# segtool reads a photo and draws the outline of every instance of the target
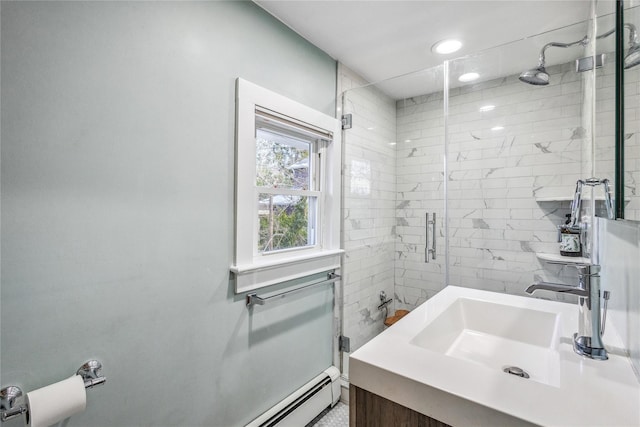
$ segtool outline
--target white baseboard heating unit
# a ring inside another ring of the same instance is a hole
[[[247,425],[246,427],[303,427],[311,421],[325,409],[336,404],[340,397],[340,372],[336,367],[332,366],[327,369]]]

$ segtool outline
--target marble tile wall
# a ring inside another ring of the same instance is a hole
[[[351,350],[354,351],[383,330],[384,310],[378,310],[380,292],[384,291],[389,298],[393,298],[394,288],[394,267],[396,176],[395,154],[396,122],[395,101],[373,86],[360,87],[368,83],[347,68],[339,65],[339,83],[341,91],[346,91],[342,104],[343,114],[352,114],[352,128],[344,132],[343,201],[343,247],[346,251],[343,262],[343,333],[350,338]],[[394,307],[392,303],[388,309],[391,314]]]
[[[396,105],[398,133],[396,172],[397,176],[396,229],[395,297],[397,308],[411,310],[442,289],[445,285],[445,240],[443,223],[444,213],[444,129],[443,92],[399,100]],[[436,259],[425,263],[426,217],[427,212],[436,214]]]
[[[452,89],[449,94],[448,138],[449,142],[447,179],[449,231],[449,284],[523,295],[524,288],[535,280],[577,280],[573,269],[550,266],[539,261],[535,252],[558,253],[556,227],[569,211],[569,202],[557,200],[559,196],[572,197],[576,181],[582,174],[583,149],[588,139],[582,122],[583,86],[580,75],[573,72],[573,63],[549,68],[553,83],[545,88],[523,84],[514,76]],[[409,308],[419,304],[444,286],[444,258],[435,263],[424,264],[424,210],[439,210],[444,204],[442,99],[441,94],[435,94],[397,102],[398,126],[397,169],[398,185],[397,218],[404,226],[397,228],[396,263],[396,300]],[[495,105],[493,110],[481,112],[480,106]],[[439,221],[439,238],[444,236],[443,224]],[[552,294],[548,298],[565,298]]]

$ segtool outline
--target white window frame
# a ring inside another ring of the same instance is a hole
[[[238,78],[236,82],[236,168],[235,191],[235,250],[234,263],[229,269],[234,273],[236,293],[242,293],[340,267],[340,259],[343,252],[340,248],[340,200],[341,164],[341,123],[334,118],[288,98],[242,79]],[[292,121],[306,125],[332,135],[332,141],[319,147],[322,163],[317,225],[316,245],[261,253],[257,251],[258,227],[258,215],[256,177],[256,108],[268,110]]]

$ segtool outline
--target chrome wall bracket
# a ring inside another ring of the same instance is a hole
[[[27,406],[23,404],[16,406],[17,400],[21,399],[23,394],[21,389],[16,386],[9,386],[0,390],[0,420],[3,422],[13,419],[27,412],[28,410]]]
[[[350,352],[350,338],[342,335],[340,336],[339,337],[339,351],[348,352],[346,353]]]
[[[352,129],[352,114],[343,114],[341,118],[342,130]]]
[[[598,55],[580,58],[575,61],[576,67],[576,72],[583,72],[592,70],[594,67],[594,59],[595,61],[595,68],[600,68],[603,66],[605,59],[605,54],[596,54]]]
[[[104,384],[107,378],[101,375],[102,365],[99,361],[95,360],[90,360],[82,365],[77,371],[76,374],[81,376],[83,378],[85,387],[87,389],[95,387],[95,386]]]

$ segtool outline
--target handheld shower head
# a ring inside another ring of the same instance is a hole
[[[549,75],[546,71],[545,67],[542,65],[538,67],[524,72],[519,75],[519,80],[525,83],[538,86],[547,85],[549,84]]]

